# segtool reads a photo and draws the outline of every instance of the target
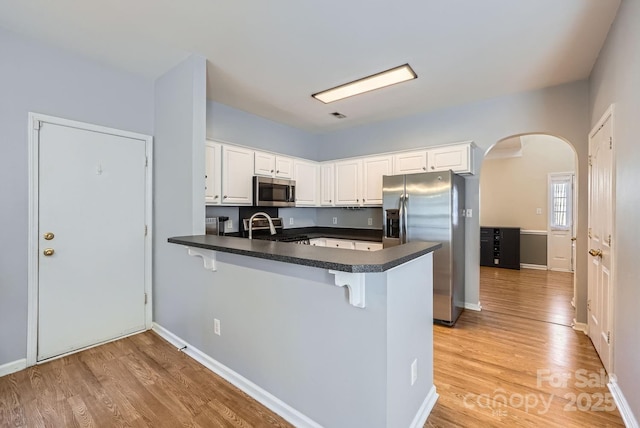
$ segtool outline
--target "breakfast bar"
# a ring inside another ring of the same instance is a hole
[[[208,345],[199,351],[216,361],[216,367],[224,367],[220,374],[297,426],[368,427],[422,426],[437,399],[433,378],[432,306],[433,254],[441,245],[433,242],[416,242],[372,252],[208,235],[169,237],[168,242],[186,247],[183,254],[198,257],[209,276],[210,290],[199,290],[203,298],[217,300],[215,312],[223,333],[207,340]],[[234,382],[238,377],[248,382]]]

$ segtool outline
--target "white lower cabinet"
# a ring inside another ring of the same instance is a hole
[[[356,241],[354,244],[356,250],[369,251],[375,251],[383,249],[383,244],[381,243],[376,242]]]
[[[369,241],[354,241],[345,239],[323,238],[315,238],[324,241],[324,245],[316,245],[318,246],[323,246],[335,248],[339,248],[355,250],[366,251],[374,251],[381,250],[383,247],[382,243]],[[315,239],[310,241],[311,245],[315,245],[313,242]]]
[[[333,239],[327,238],[325,242],[326,242],[326,247],[349,249],[353,250],[355,249],[355,245],[354,241],[347,240],[341,239]]]
[[[310,239],[310,245],[312,246],[316,246],[325,247],[326,245],[326,239],[324,238],[312,238],[314,239]]]

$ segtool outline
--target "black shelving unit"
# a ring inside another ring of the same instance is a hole
[[[488,266],[515,269],[520,269],[520,228],[504,227],[481,227],[481,231],[480,242],[481,246],[480,253],[480,262],[481,266]]]

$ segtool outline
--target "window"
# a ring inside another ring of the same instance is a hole
[[[570,230],[572,226],[572,195],[573,179],[572,175],[566,175],[550,175],[550,228],[553,230]]]

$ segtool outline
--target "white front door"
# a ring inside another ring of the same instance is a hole
[[[549,205],[548,256],[548,269],[558,271],[573,272],[573,228],[574,224],[573,213],[574,176],[573,173],[553,173],[549,175],[548,197]]]
[[[39,151],[38,176],[38,275],[37,361],[39,361],[145,329],[145,274],[146,144],[144,140],[124,137],[41,121],[36,144]]]
[[[604,368],[611,374],[611,353],[612,345],[610,336],[612,319],[612,281],[611,268],[613,264],[611,247],[612,239],[613,186],[612,123],[610,114],[601,126],[591,135],[590,142],[589,209],[589,246],[588,293],[588,333],[602,361]]]

